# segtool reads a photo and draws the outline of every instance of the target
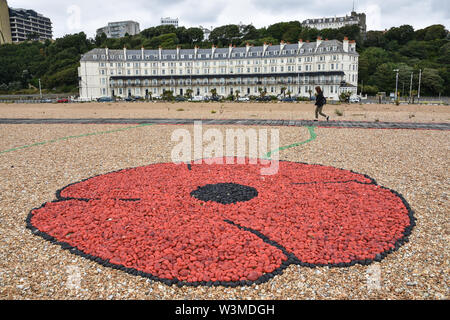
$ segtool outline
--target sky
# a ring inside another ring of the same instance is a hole
[[[344,16],[352,11],[353,0],[197,0],[49,0],[7,0],[10,7],[32,9],[50,18],[53,24],[53,35],[55,39],[71,33],[85,32],[90,37],[95,37],[96,29],[105,26],[109,22],[131,20],[139,22],[141,30],[150,27],[160,25],[160,17],[168,17],[179,18],[180,26],[191,27],[203,26],[207,28],[239,23],[252,24],[257,28],[264,27],[277,22],[339,16]],[[433,24],[442,24],[450,30],[450,0],[355,0],[355,11],[366,13],[368,30],[382,30],[405,24],[411,24],[417,30]]]

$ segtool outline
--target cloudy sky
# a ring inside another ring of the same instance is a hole
[[[32,9],[50,18],[53,23],[54,37],[60,37],[66,34],[83,31],[90,37],[94,37],[96,29],[103,26],[112,21],[133,20],[139,22],[142,30],[149,27],[158,25],[161,17],[178,17],[182,26],[190,27],[201,25],[205,27],[218,26],[228,24],[236,24],[241,21],[245,24],[251,23],[258,28],[266,26],[276,22],[297,20],[302,21],[308,18],[316,18],[334,16],[343,16],[350,13],[353,5],[353,0],[111,0],[107,1],[101,0],[8,0],[9,7]],[[416,30],[434,24],[442,24],[450,29],[450,0],[355,0],[355,8],[357,12],[366,12],[367,18],[368,30],[383,30],[390,27],[405,24],[413,25]]]

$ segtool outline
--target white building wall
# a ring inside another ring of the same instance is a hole
[[[174,95],[185,94],[188,89],[193,89],[193,95],[210,95],[210,90],[216,88],[219,95],[226,96],[239,90],[241,95],[259,95],[258,88],[266,89],[269,95],[276,95],[281,93],[281,88],[285,87],[294,95],[309,97],[309,89],[314,95],[314,87],[319,84],[328,98],[333,99],[338,99],[340,82],[344,80],[353,86],[357,86],[358,80],[358,56],[355,50],[357,44],[345,41],[349,52],[312,52],[311,55],[256,57],[244,57],[237,59],[223,59],[197,60],[193,58],[187,61],[183,60],[159,61],[133,60],[109,61],[98,56],[99,61],[81,61],[79,70],[80,82],[80,97],[87,99],[94,99],[105,96],[145,96],[147,90],[153,96],[161,95],[165,89],[174,91]],[[322,76],[314,82],[308,83],[311,78],[307,74],[313,72],[333,72],[342,71],[345,75],[343,80],[338,76],[332,76],[332,83],[327,75]],[[286,73],[303,74],[295,76],[283,76],[286,83],[273,83],[271,74],[277,77]],[[155,86],[153,76],[183,76],[183,79],[166,79],[162,84],[160,79]],[[226,76],[233,75],[242,79],[235,79],[232,84],[228,79],[222,80],[221,75]],[[216,81],[201,77],[206,75],[217,75]],[[117,76],[134,79],[133,80],[123,80],[120,85],[119,80],[114,80]],[[254,83],[253,77],[259,77],[260,83]],[[135,79],[141,80],[138,85],[134,84]],[[200,85],[195,79],[200,76]],[[264,78],[259,75],[268,75]],[[208,84],[203,84],[206,79]],[[188,82],[192,77],[192,83]],[[127,55],[125,50],[123,56]]]

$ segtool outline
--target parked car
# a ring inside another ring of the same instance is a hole
[[[361,98],[358,96],[351,96],[349,100],[350,103],[357,103],[361,102]]]
[[[133,97],[127,97],[123,100],[125,101],[130,102],[136,101],[137,100]]]
[[[58,98],[57,103],[67,103],[70,101],[66,98],[61,98],[63,99],[59,99]]]
[[[281,100],[284,102],[295,102],[296,100],[295,98],[291,97],[286,97]]]
[[[238,100],[240,102],[246,102],[250,101],[250,98],[245,96],[243,97],[239,97]]]
[[[114,100],[110,97],[101,97],[97,99],[97,102],[113,102]]]
[[[257,97],[256,100],[257,101],[266,102],[271,101],[271,97],[269,96],[265,96],[261,97]]]
[[[180,102],[186,101],[187,99],[185,97],[181,96],[177,96],[175,99],[175,101]]]
[[[220,101],[221,98],[220,97],[216,95],[217,96],[211,96],[205,97],[205,101],[213,101],[217,102]]]
[[[196,101],[196,102],[200,101],[204,101],[204,97],[202,96],[195,96],[191,98],[191,101]]]

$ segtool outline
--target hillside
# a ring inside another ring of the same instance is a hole
[[[29,92],[29,85],[38,88],[38,79],[41,79],[43,89],[48,92],[77,92],[77,69],[81,55],[95,47],[108,47],[112,49],[120,49],[125,46],[130,49],[139,49],[143,46],[148,49],[180,47],[185,48],[192,48],[197,45],[202,48],[209,48],[213,44],[219,46],[227,46],[231,44],[242,47],[247,43],[261,46],[264,42],[276,44],[282,40],[293,43],[299,39],[314,41],[319,35],[326,39],[336,39],[341,40],[346,36],[357,41],[357,49],[360,54],[359,76],[362,92],[372,95],[380,91],[393,92],[395,87],[395,78],[394,69],[400,69],[399,84],[400,92],[405,87],[405,94],[409,94],[410,73],[414,72],[414,89],[417,89],[419,69],[422,69],[422,78],[421,95],[450,95],[450,41],[449,32],[440,24],[417,30],[408,25],[392,28],[386,32],[369,31],[365,38],[361,35],[357,26],[321,30],[302,28],[299,21],[277,23],[266,28],[257,29],[251,25],[239,30],[238,25],[228,25],[219,27],[213,30],[208,41],[203,41],[202,29],[167,26],[154,27],[144,30],[138,35],[115,39],[108,39],[103,35],[89,40],[84,33],[68,35],[55,41],[38,42],[30,41],[19,44],[5,45],[0,46],[0,93]]]

